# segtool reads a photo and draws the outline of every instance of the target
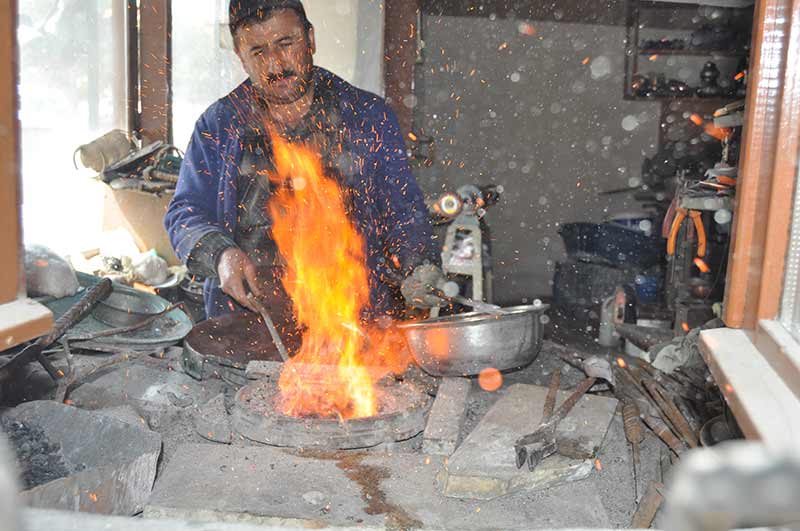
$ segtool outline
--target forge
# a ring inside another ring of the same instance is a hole
[[[393,378],[385,378],[378,383],[380,397],[377,414],[369,417],[347,419],[289,416],[280,411],[277,379],[261,380],[244,387],[236,393],[232,414],[233,426],[238,433],[251,440],[274,446],[326,450],[366,449],[389,443],[404,441],[415,437],[425,429],[427,414],[433,401],[422,387],[410,381],[398,381]]]

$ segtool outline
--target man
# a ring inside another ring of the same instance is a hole
[[[351,219],[365,239],[372,315],[397,315],[403,304],[389,278],[404,279],[402,292],[409,304],[422,307],[436,306],[439,300],[430,296],[427,285],[441,285],[443,278],[435,264],[438,258],[423,196],[408,167],[403,139],[394,113],[381,98],[356,88],[329,72],[312,64],[316,48],[314,32],[300,0],[232,0],[230,4],[230,27],[237,55],[250,78],[228,95],[215,103],[200,117],[187,150],[175,195],[164,221],[176,252],[193,273],[207,277],[204,293],[207,316],[211,317],[252,307],[247,292],[262,298],[279,320],[290,321],[290,303],[280,284],[281,260],[271,236],[266,205],[270,197],[269,172],[273,169],[269,134],[278,134],[288,141],[309,145],[321,156],[326,176],[336,179],[347,195]]]

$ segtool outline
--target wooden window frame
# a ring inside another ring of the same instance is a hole
[[[745,123],[723,317],[728,328],[702,332],[699,348],[746,436],[777,446],[796,443],[800,436],[800,344],[779,320],[793,216],[793,209],[800,158],[800,0],[757,0],[756,5]]]
[[[52,326],[52,313],[45,307],[27,298],[26,293],[23,261],[24,255],[21,222],[20,137],[18,115],[19,102],[18,93],[17,0],[7,0],[0,8],[0,162],[0,179],[3,183],[0,192],[0,270],[4,271],[0,278],[0,351],[13,347],[49,332]]]

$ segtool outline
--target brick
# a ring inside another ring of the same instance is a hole
[[[423,437],[423,452],[430,455],[442,455],[446,456],[453,455],[460,441],[460,434],[463,426],[471,383],[467,378],[444,378],[440,383],[435,401],[429,414],[426,428]]]

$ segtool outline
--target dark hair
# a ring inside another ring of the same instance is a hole
[[[265,21],[272,17],[274,11],[282,9],[288,9],[294,11],[300,19],[307,37],[313,26],[307,17],[306,13],[302,6],[298,8],[290,6],[276,5],[277,6],[258,9],[254,14],[239,19],[229,24],[231,35],[235,43],[236,33],[241,27]]]

